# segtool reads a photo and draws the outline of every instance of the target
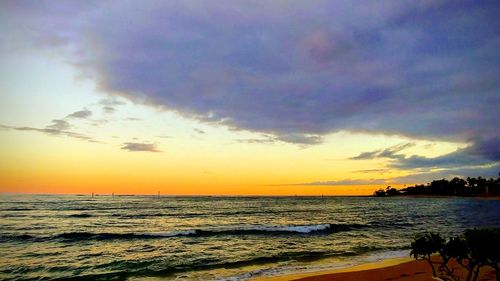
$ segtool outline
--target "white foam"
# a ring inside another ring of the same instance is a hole
[[[250,229],[251,230],[256,230],[274,232],[289,232],[306,233],[310,233],[316,231],[320,231],[325,230],[330,228],[330,224],[318,224],[317,225],[313,225],[291,226],[268,226],[258,227]]]
[[[162,237],[167,237],[186,236],[193,235],[197,232],[194,230],[188,230],[184,231],[166,232],[162,232],[144,233],[133,233],[136,235],[141,235],[150,236],[157,237],[155,236]]]

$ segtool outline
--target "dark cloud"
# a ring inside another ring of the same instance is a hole
[[[141,143],[131,142],[127,142],[126,144],[125,142],[121,148],[122,150],[126,150],[132,152],[140,151],[151,152],[160,152],[162,151],[158,150],[155,144],[147,143]]]
[[[43,1],[39,4],[2,4],[2,17],[8,39],[7,47],[27,41],[52,48],[59,47],[78,55],[72,57],[73,63],[98,81],[101,88],[130,99],[160,106],[206,122],[214,122],[236,128],[271,134],[284,141],[310,144],[320,142],[322,135],[340,130],[372,132],[464,141],[478,136],[498,136],[500,67],[496,60],[500,46],[498,33],[500,5],[493,1],[389,1],[379,2],[367,1],[320,1],[312,5],[299,1],[260,1],[250,4],[243,1],[195,2],[175,1],[139,3],[131,2],[121,6],[106,2],[86,4],[70,2],[63,5]],[[113,107],[114,102],[105,101],[101,105]]]
[[[84,119],[89,117],[93,114],[92,113],[91,111],[87,109],[82,109],[84,110],[77,111],[66,116],[66,118],[79,118]]]
[[[412,144],[401,144],[385,149],[368,152],[364,152],[349,159],[360,160],[379,158],[384,158],[389,159],[388,167],[402,170],[423,169],[425,170],[439,168],[464,168],[482,165],[493,165],[500,162],[500,138],[491,138],[487,139],[475,139],[470,146],[436,157],[428,157],[413,155],[408,157],[398,152],[408,147],[412,146]]]
[[[431,158],[420,156],[400,157],[396,158],[389,166],[400,169],[431,168],[462,167],[500,163],[500,138],[491,138],[493,139],[477,140],[467,147],[441,156]]]

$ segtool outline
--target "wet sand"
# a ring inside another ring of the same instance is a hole
[[[432,272],[430,266],[424,261],[416,261],[408,258],[386,260],[381,262],[365,264],[349,268],[337,270],[297,274],[263,278],[258,278],[254,281],[289,281],[293,280],[308,281],[398,281],[435,281],[432,276]],[[495,273],[493,269],[489,267],[483,267],[477,280],[480,281],[488,281],[495,280]],[[455,264],[457,273],[462,276],[461,280],[465,280],[466,271]]]

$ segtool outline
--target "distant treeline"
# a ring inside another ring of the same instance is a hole
[[[410,195],[425,195],[448,196],[472,196],[488,194],[500,194],[500,173],[497,179],[490,178],[488,179],[480,177],[474,178],[469,177],[465,179],[456,177],[449,181],[445,179],[435,180],[429,183],[406,187],[401,189],[397,189],[389,186],[385,189],[380,189],[374,192],[374,196],[387,196]]]

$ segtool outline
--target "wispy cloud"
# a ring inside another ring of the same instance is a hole
[[[155,137],[160,138],[166,139],[171,138],[172,138],[172,136],[166,135],[159,135]]]
[[[278,140],[274,138],[250,138],[246,139],[241,139],[235,140],[239,143],[256,144],[275,144]]]
[[[135,152],[139,151],[148,152],[161,152],[156,146],[155,144],[149,143],[143,143],[129,142],[125,142],[121,148],[122,150],[126,150],[130,152]]]
[[[120,100],[115,97],[110,97],[106,98],[100,99],[98,103],[103,106],[116,106],[125,105],[125,102],[124,102]]]
[[[360,153],[359,155],[352,157],[349,159],[356,160],[366,160],[378,158],[396,158],[405,157],[400,154],[399,153],[405,149],[408,148],[412,147],[416,144],[412,143],[402,143],[404,144],[400,144],[384,149],[367,152]]]
[[[77,111],[70,114],[65,117],[68,118],[77,118],[84,119],[90,117],[92,115],[92,111],[91,111],[87,109],[82,109],[84,110]]]
[[[51,124],[46,126],[46,128],[47,130],[58,131],[68,130],[71,126],[70,125],[67,121],[60,119],[55,119],[51,121]]]
[[[300,186],[326,186],[349,185],[379,185],[402,184],[424,184],[433,180],[444,178],[449,179],[456,177],[461,177],[461,178],[482,176],[485,177],[495,177],[500,170],[500,163],[494,163],[496,164],[459,168],[439,169],[434,171],[420,172],[413,173],[403,176],[387,178],[356,179],[333,180],[329,181],[322,181],[288,184],[283,184],[283,186],[299,185]]]
[[[115,97],[108,97],[110,98],[105,98],[100,100],[98,103],[101,107],[103,112],[107,114],[111,114],[115,112],[117,107],[125,104],[124,102],[120,100]]]
[[[387,173],[391,171],[391,169],[385,168],[380,168],[378,169],[371,169],[357,170],[353,172],[358,173],[376,173],[383,174]]]
[[[104,113],[110,114],[115,112],[117,110],[113,107],[109,106],[103,106],[102,109]]]
[[[64,121],[62,120],[53,120],[52,125],[49,125],[44,128],[26,127],[21,127],[1,125],[0,126],[6,129],[10,129],[18,131],[31,131],[43,133],[48,135],[57,136],[63,136],[87,141],[92,142],[100,143],[100,142],[87,135],[67,130],[66,124],[62,122],[53,122],[56,121]]]
[[[75,132],[73,126],[67,121],[73,119],[86,119],[92,115],[91,111],[86,109],[82,109],[84,110],[77,111],[67,115],[62,119],[54,119],[47,125],[43,128],[32,127],[28,126],[14,126],[0,125],[2,127],[6,129],[10,129],[18,131],[31,131],[43,133],[48,135],[57,136],[62,136],[74,138],[91,142],[100,143],[100,141],[96,140],[92,137],[78,132]]]
[[[387,183],[387,179],[345,179],[343,180],[322,181],[312,182],[301,183],[289,184],[283,184],[283,186],[327,186],[348,185],[370,185],[383,184]]]

